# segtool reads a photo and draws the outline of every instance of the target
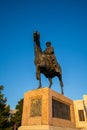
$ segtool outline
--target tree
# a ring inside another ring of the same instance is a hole
[[[23,99],[19,99],[21,100],[17,102],[19,103],[16,105],[16,113],[12,116],[11,121],[12,122],[14,123],[12,124],[16,124],[17,128],[21,125],[22,116],[23,104]]]
[[[8,118],[10,110],[10,108],[7,104],[6,106],[7,99],[5,96],[4,98],[4,94],[2,94],[3,89],[4,91],[4,86],[0,85],[0,130],[2,128],[3,129],[4,127],[4,130],[9,127],[9,123]]]

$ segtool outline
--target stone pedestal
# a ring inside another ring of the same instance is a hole
[[[65,130],[63,129],[70,130],[75,130],[76,128],[74,113],[74,109],[73,102],[72,100],[56,92],[51,89],[47,88],[40,88],[42,89],[38,89],[27,92],[24,95],[23,113],[22,118],[22,126],[17,130]]]

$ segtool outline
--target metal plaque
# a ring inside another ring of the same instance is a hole
[[[71,120],[70,113],[70,106],[57,100],[53,99],[52,100],[52,117],[64,119],[69,120]]]
[[[31,103],[30,116],[33,117],[37,116],[41,116],[42,103],[42,102],[41,98],[37,98],[39,99],[33,99],[32,98]]]

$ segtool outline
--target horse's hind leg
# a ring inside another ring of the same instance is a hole
[[[64,94],[63,89],[63,85],[62,76],[59,76],[59,78],[61,89],[61,94]]]
[[[60,82],[61,90],[61,94],[64,94],[63,89],[63,83],[61,78]]]
[[[52,78],[48,78],[50,83],[49,88],[51,88],[52,84]]]
[[[61,86],[61,92],[64,96],[63,86]]]

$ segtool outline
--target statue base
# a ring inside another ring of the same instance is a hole
[[[65,127],[59,127],[46,125],[34,125],[32,126],[23,126],[19,127],[19,129],[17,130],[80,130],[78,129]]]
[[[42,89],[38,89],[26,92],[24,95],[23,111],[22,118],[22,126],[17,130],[65,130],[76,130],[76,126],[74,114],[74,105],[72,100],[68,98],[63,95],[56,92],[49,88],[40,88]]]

